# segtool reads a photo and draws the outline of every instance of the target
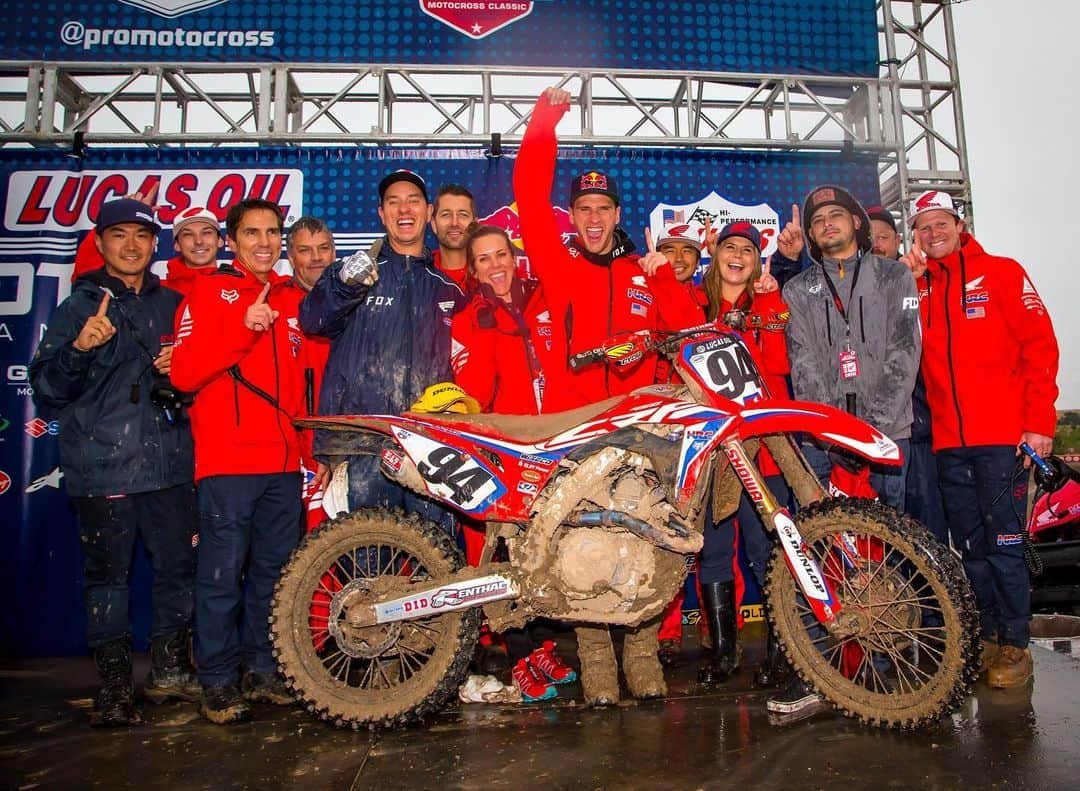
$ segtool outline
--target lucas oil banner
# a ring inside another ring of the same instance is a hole
[[[154,62],[233,62],[352,63],[533,66],[833,74],[872,76],[877,73],[878,50],[875,0],[794,0],[691,2],[641,2],[629,0],[371,0],[344,3],[333,0],[111,0],[41,3],[36,0],[9,0],[4,5],[6,25],[0,26],[0,51],[7,60],[39,61]]]
[[[267,197],[284,207],[287,225],[303,214],[318,215],[332,227],[341,255],[369,246],[381,233],[377,212],[377,183],[388,171],[407,166],[426,178],[431,195],[446,182],[467,185],[476,196],[478,216],[507,229],[518,248],[523,244],[511,185],[514,157],[488,158],[476,151],[380,149],[300,149],[166,150],[92,150],[80,159],[49,151],[0,151],[0,370],[5,378],[0,395],[0,581],[0,650],[29,656],[77,653],[85,650],[81,587],[81,559],[74,519],[66,497],[56,438],[64,428],[58,415],[35,408],[28,376],[28,363],[56,305],[69,295],[75,251],[104,201],[157,185],[161,233],[155,258],[159,265],[173,255],[171,222],[185,207],[206,206],[221,219],[231,204],[247,196]],[[844,184],[868,205],[879,201],[875,161],[835,155],[622,150],[561,152],[553,198],[566,235],[572,234],[564,193],[573,176],[592,169],[615,177],[622,195],[622,223],[640,249],[644,247],[644,227],[708,218],[716,225],[741,218],[754,222],[769,241],[790,217],[790,206],[818,183]],[[147,634],[149,583],[145,566],[136,564],[133,604],[137,634]]]

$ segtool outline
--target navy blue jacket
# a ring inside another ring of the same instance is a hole
[[[193,481],[193,444],[189,422],[183,417],[171,426],[162,410],[151,403],[150,397],[157,374],[151,361],[173,337],[174,317],[183,296],[161,284],[158,278],[147,270],[141,292],[136,292],[101,268],[88,272],[75,282],[72,293],[54,312],[29,368],[36,406],[60,423],[59,454],[69,496],[102,496],[153,491]],[[118,332],[107,343],[87,352],[78,351],[72,344],[90,316],[97,312],[104,294],[103,288],[111,289],[113,296],[106,315]]]
[[[423,256],[406,256],[393,251],[385,238],[377,259],[379,279],[372,287],[346,285],[340,281],[341,259],[328,267],[300,305],[299,319],[304,333],[331,338],[330,353],[321,387],[319,414],[399,414],[407,410],[430,384],[452,380],[450,357],[452,316],[465,301],[460,287],[433,267],[431,254],[425,249]]]

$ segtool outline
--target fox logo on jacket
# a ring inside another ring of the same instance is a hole
[[[234,289],[228,290],[222,289],[220,293],[221,298],[229,304],[234,303],[239,297],[238,291]]]

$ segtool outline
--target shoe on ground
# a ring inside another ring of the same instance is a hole
[[[982,648],[980,657],[979,674],[982,675],[986,673],[995,662],[1001,652],[1001,645],[995,640],[984,640],[981,641]]]
[[[134,684],[132,678],[132,651],[130,640],[125,637],[102,645],[94,649],[94,660],[102,685],[95,698],[90,717],[91,727],[123,727],[141,723],[142,719],[134,699]]]
[[[535,650],[528,658],[531,665],[552,683],[558,685],[570,683],[577,680],[577,673],[563,662],[556,652],[556,646],[553,640],[546,640],[539,649]]]
[[[675,667],[679,662],[681,658],[681,641],[673,639],[664,639],[659,641],[658,659],[665,668]]]
[[[278,673],[268,674],[250,671],[244,674],[241,687],[243,698],[249,702],[266,703],[277,705],[293,705],[297,700]]]
[[[768,699],[766,706],[769,713],[783,718],[784,722],[774,724],[784,724],[804,719],[827,710],[828,706],[822,696],[814,691],[808,684],[800,679],[796,678],[781,692]]]
[[[536,702],[550,699],[557,696],[557,690],[531,663],[527,657],[518,661],[514,667],[512,674],[514,682],[520,692],[525,702]]]
[[[153,703],[158,704],[173,700],[196,702],[200,700],[202,689],[195,675],[189,653],[189,633],[185,630],[152,639],[150,648],[151,666],[144,688],[144,694]]]
[[[485,703],[489,704],[506,703],[522,703],[522,695],[515,685],[506,686],[493,675],[470,675],[464,684],[459,687],[459,700],[464,703]]]
[[[251,710],[235,684],[219,686],[204,686],[199,708],[200,713],[208,720],[216,724],[233,724],[247,721],[251,719]]]
[[[994,663],[989,666],[987,673],[988,684],[993,688],[1004,689],[1016,688],[1025,685],[1033,676],[1033,663],[1030,649],[1022,648],[1011,645],[1003,645]]]

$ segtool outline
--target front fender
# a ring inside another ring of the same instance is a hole
[[[742,439],[773,434],[790,434],[800,432],[810,434],[829,444],[842,447],[876,464],[900,466],[903,460],[900,449],[893,440],[864,421],[833,407],[823,404],[790,400],[772,399],[750,404],[739,411],[737,423],[730,428]]]

